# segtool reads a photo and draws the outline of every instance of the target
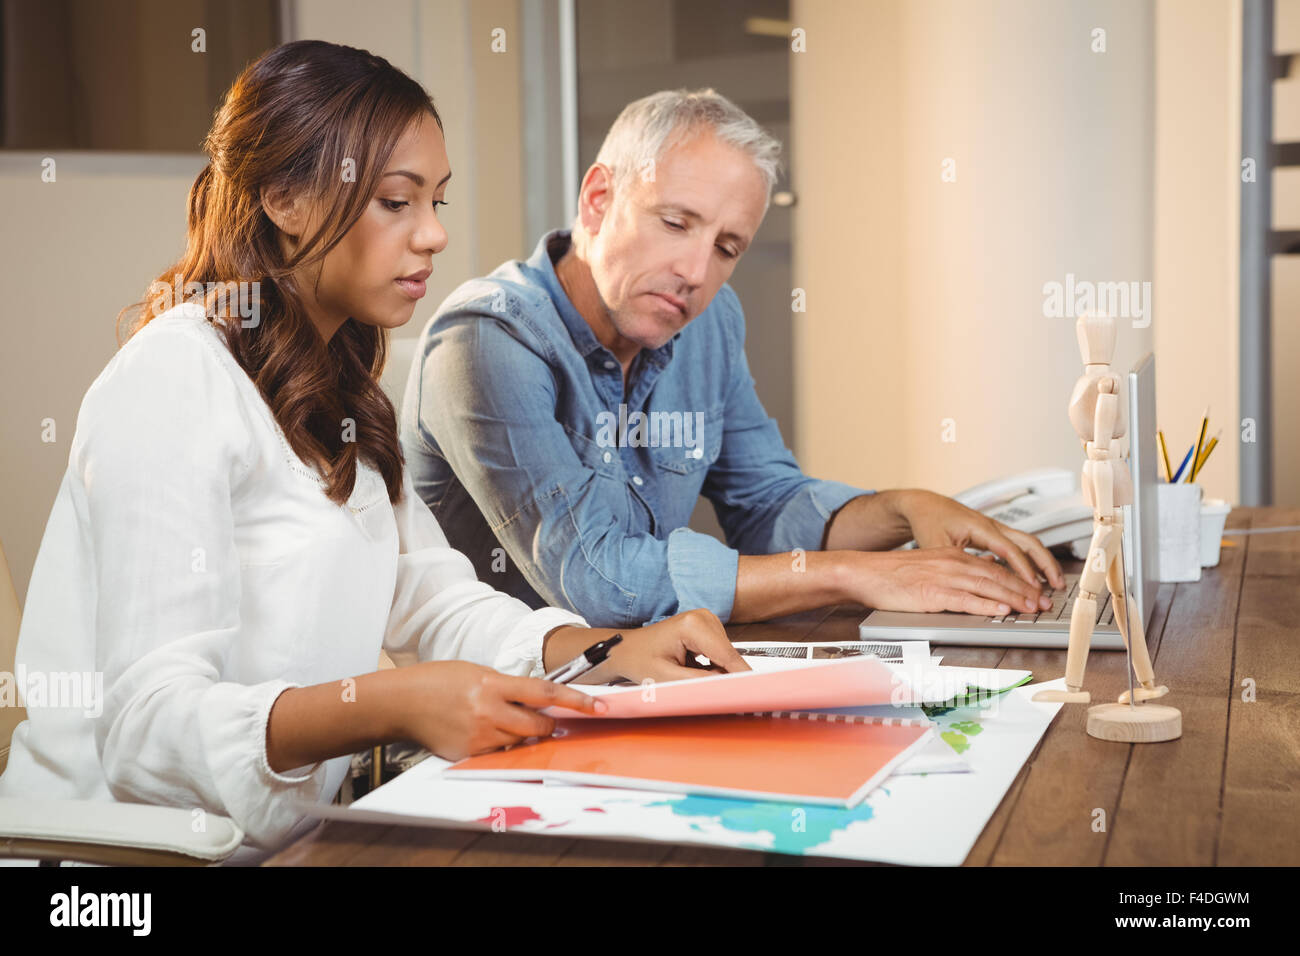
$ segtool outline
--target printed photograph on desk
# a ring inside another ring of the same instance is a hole
[[[846,641],[842,642],[819,642],[807,641],[787,643],[770,643],[743,641],[734,641],[733,645],[743,658],[763,658],[796,661],[827,660],[858,656],[875,656],[883,661],[891,663],[908,663],[926,660],[937,663],[939,659],[930,657],[928,641],[923,640],[913,641],[879,642]]]
[[[494,927],[537,895],[534,866],[561,907],[610,905],[604,866],[675,870],[685,867],[784,868],[793,894],[814,889],[805,867],[860,865],[869,893],[890,892],[891,866],[944,868],[889,915],[931,926],[935,907],[1004,912],[1022,935],[1266,926],[1279,915],[1250,882],[1300,864],[1300,374],[1300,0],[59,0],[0,0],[0,274],[7,296],[0,367],[0,863],[12,878],[11,928],[193,939],[194,916],[291,919],[339,946],[410,904]],[[411,867],[458,867],[457,879],[401,877]],[[1033,906],[1048,877],[1065,909]]]

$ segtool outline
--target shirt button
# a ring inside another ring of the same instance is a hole
[[[635,485],[639,486],[643,485],[643,479],[639,476],[633,476],[632,480]]]
[[[604,462],[607,463],[611,462],[612,458],[612,454],[608,451],[604,452],[602,457]]]
[[[702,448],[696,447],[692,452],[692,457],[698,459],[702,457],[703,453]]]
[[[613,370],[616,366],[616,362],[607,359],[604,363],[604,368]]]

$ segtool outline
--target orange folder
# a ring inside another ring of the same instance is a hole
[[[547,781],[853,807],[931,736],[934,724],[924,719],[781,713],[673,718],[560,720],[552,737],[461,760],[444,772],[447,778]]]

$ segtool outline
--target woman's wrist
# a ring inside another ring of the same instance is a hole
[[[406,668],[396,667],[370,673],[358,678],[358,700],[363,692],[370,700],[370,706],[364,709],[361,715],[367,734],[375,740],[375,745],[400,740],[412,739],[408,719],[415,704],[405,698],[411,684],[410,673]]]
[[[408,682],[401,669],[387,669],[332,682],[285,690],[274,702],[267,721],[266,748],[268,765],[277,772],[315,763],[384,743],[409,738],[406,717],[409,712],[403,694]]]
[[[607,660],[576,679],[574,683],[602,683],[620,679],[623,675],[618,673],[616,660],[625,655],[629,645],[644,628],[631,628],[621,629],[582,627],[574,625],[563,625],[548,632],[543,642],[543,667],[548,672],[565,664],[582,654],[590,647],[617,634],[622,635],[624,641],[611,651]]]
[[[569,632],[576,629],[574,625],[560,625],[547,632],[542,638],[541,659],[543,671],[548,673],[565,661],[557,660],[558,656],[552,646],[552,639],[564,632]],[[560,643],[566,643],[563,639]]]

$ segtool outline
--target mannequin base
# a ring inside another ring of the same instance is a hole
[[[1109,703],[1089,707],[1086,729],[1088,734],[1102,740],[1133,743],[1159,742],[1176,739],[1181,736],[1181,713],[1178,709],[1165,705],[1146,704],[1137,706],[1115,703]]]

